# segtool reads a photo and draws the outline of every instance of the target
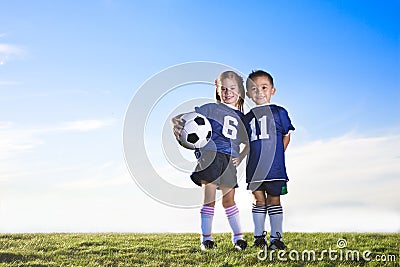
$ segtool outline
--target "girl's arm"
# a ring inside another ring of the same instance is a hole
[[[239,166],[239,165],[243,159],[244,159],[247,154],[249,150],[248,143],[245,143],[245,144],[242,150],[239,154],[239,157],[237,158],[232,158],[232,161],[235,167]]]
[[[289,134],[285,136],[283,136],[284,151],[285,151],[290,141],[290,134]]]

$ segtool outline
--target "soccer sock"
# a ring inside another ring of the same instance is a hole
[[[232,236],[232,242],[235,244],[237,240],[243,239],[243,234],[241,228],[239,215],[239,211],[236,205],[233,205],[233,206],[226,208],[225,211],[227,217],[233,233]]]
[[[212,235],[212,225],[214,213],[214,207],[204,205],[201,210],[200,212],[201,214],[201,232],[202,230],[201,242],[203,242],[207,240],[213,240]]]
[[[257,205],[253,204],[252,209],[252,214],[254,225],[254,236],[261,236],[264,234],[265,228],[265,222],[267,211],[267,207],[263,205]]]
[[[270,240],[271,242],[276,239],[277,239],[281,240],[282,236],[283,213],[283,210],[281,205],[268,205],[267,208],[270,220],[271,229],[271,233]]]

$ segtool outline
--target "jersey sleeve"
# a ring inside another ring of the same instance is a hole
[[[209,104],[205,104],[199,107],[195,107],[195,112],[196,112],[205,116],[208,117],[213,113],[213,105],[208,103]]]
[[[195,112],[200,113],[198,114],[206,115],[205,112],[205,108],[204,110],[203,106],[199,106],[201,107],[195,107]]]
[[[287,111],[283,108],[280,108],[279,111],[279,115],[280,119],[283,129],[283,135],[287,135],[289,132],[290,131],[294,131],[295,129],[293,125],[292,124]]]

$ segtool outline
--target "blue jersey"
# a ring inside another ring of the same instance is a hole
[[[272,105],[268,105],[258,106],[254,108],[247,113],[244,118],[249,140],[249,152],[247,160],[246,175],[246,183],[255,182],[281,180],[288,180],[285,164],[283,136],[288,134],[290,130],[296,130],[291,123],[288,113],[282,106]]]
[[[240,150],[239,145],[245,142],[247,137],[245,128],[242,121],[244,114],[240,111],[232,108],[222,103],[209,103],[195,108],[195,111],[207,117],[210,122],[212,129],[212,135],[210,141],[200,150],[209,150],[231,155],[238,158]]]

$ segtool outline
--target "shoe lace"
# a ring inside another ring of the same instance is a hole
[[[281,233],[280,232],[276,232],[276,236],[272,236],[271,234],[271,238],[277,239],[277,240],[281,241],[282,237]]]
[[[264,238],[266,237],[267,233],[267,231],[263,231],[262,234],[263,235],[258,236],[254,236],[255,239]]]

